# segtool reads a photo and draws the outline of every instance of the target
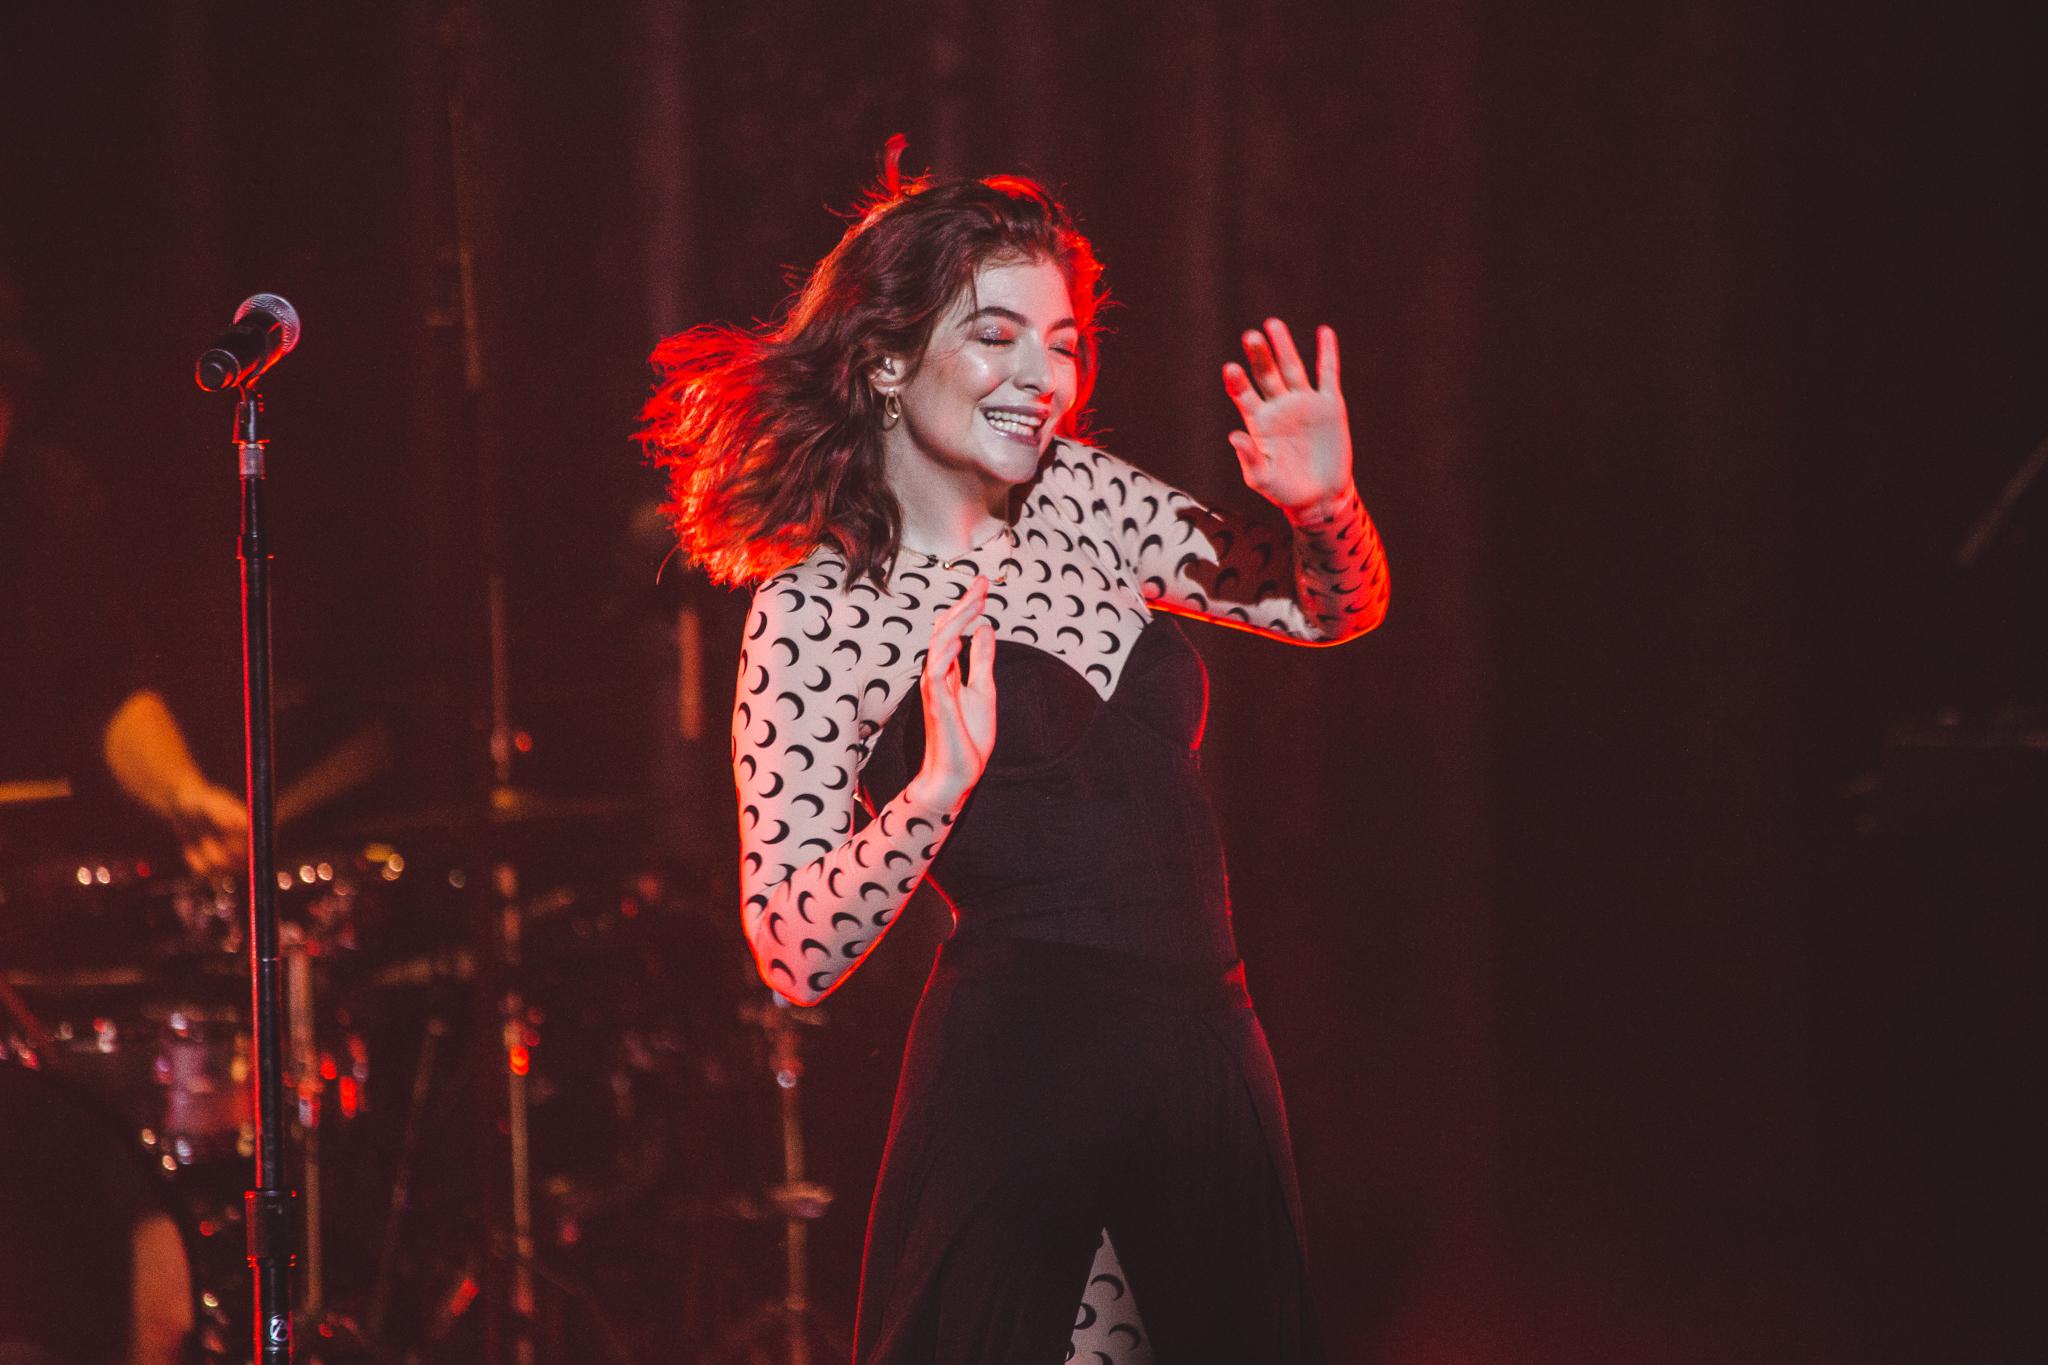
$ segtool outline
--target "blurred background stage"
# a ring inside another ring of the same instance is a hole
[[[231,6],[184,1],[145,6],[9,6],[0,21],[0,260],[18,277],[48,370],[27,415],[103,478],[160,683],[217,777],[240,772],[234,483],[226,407],[192,389],[190,362],[247,293],[280,292],[305,316],[305,342],[268,381],[282,779],[370,727],[383,771],[307,816],[282,841],[287,862],[382,839],[424,870],[376,891],[409,946],[364,971],[457,958],[476,913],[444,831],[485,784],[487,524],[503,538],[519,785],[558,804],[511,838],[542,919],[537,1166],[560,1187],[539,1222],[561,1360],[598,1360],[596,1314],[636,1360],[693,1359],[780,1292],[779,1224],[753,1214],[783,1151],[739,959],[724,717],[743,601],[671,568],[647,512],[660,487],[630,441],[654,340],[694,322],[770,315],[789,269],[820,257],[896,131],[914,168],[1032,172],[1064,190],[1107,262],[1116,308],[1096,401],[1108,447],[1207,498],[1243,509],[1217,367],[1267,313],[1340,330],[1364,496],[1386,535],[1397,591],[1387,626],[1332,654],[1198,629],[1214,685],[1208,767],[1232,852],[1237,929],[1293,1109],[1317,1283],[1338,1361],[2020,1361],[2041,1351],[2045,486],[2035,486],[1966,566],[1956,553],[2048,430],[2048,201],[2042,11],[2030,3],[1487,7],[1462,0],[1281,4],[710,4]],[[810,1241],[819,1314],[844,1328],[899,1047],[942,917],[926,895],[804,1035],[810,1173],[837,1193]],[[383,1316],[395,1352],[461,1360],[490,1346],[446,1287],[490,1274],[491,1100],[448,1063]],[[434,991],[392,973],[354,1002],[379,1128],[331,1143],[344,1191],[328,1270],[337,1311],[367,1312],[393,1156]],[[169,857],[133,812],[75,812],[82,852]],[[458,225],[473,269],[474,356],[456,325]],[[688,633],[701,641],[696,719],[678,701]],[[661,1092],[622,1119],[619,1077]],[[669,1051],[622,1061],[622,1035]]]

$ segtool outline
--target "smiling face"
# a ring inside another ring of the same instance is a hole
[[[896,390],[903,419],[883,434],[892,468],[908,479],[928,473],[944,484],[1004,490],[1032,479],[1059,423],[1074,403],[1078,385],[1081,338],[1066,278],[1053,262],[1039,259],[987,264],[936,325],[922,357],[899,384],[884,369],[876,377],[877,390]]]

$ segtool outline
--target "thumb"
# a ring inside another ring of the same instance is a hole
[[[1249,434],[1241,430],[1234,430],[1228,433],[1228,439],[1237,457],[1243,472],[1248,479],[1256,477],[1263,472],[1269,461]]]

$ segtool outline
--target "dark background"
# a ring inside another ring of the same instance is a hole
[[[2048,188],[2039,7],[2021,3],[1484,7],[1461,0],[1325,3],[471,6],[237,7],[10,7],[0,25],[0,255],[21,280],[51,373],[29,415],[93,459],[110,486],[162,684],[216,774],[238,770],[234,508],[226,406],[191,389],[191,358],[246,293],[281,292],[305,315],[306,341],[268,383],[286,773],[372,718],[401,736],[399,769],[357,800],[355,814],[475,791],[482,767],[483,569],[495,519],[507,570],[515,712],[535,741],[518,780],[549,792],[623,794],[641,817],[577,838],[602,876],[667,862],[725,925],[731,819],[721,724],[741,602],[658,565],[665,547],[633,522],[659,488],[629,439],[656,337],[694,322],[769,315],[785,275],[827,251],[890,133],[907,133],[911,167],[1035,173],[1064,190],[1107,262],[1117,298],[1096,405],[1110,448],[1205,497],[1242,508],[1217,367],[1265,314],[1339,328],[1364,494],[1388,541],[1396,592],[1383,630],[1334,654],[1202,631],[1214,682],[1209,769],[1231,841],[1238,931],[1292,1103],[1320,1296],[1339,1360],[2024,1360],[2041,1349],[2041,768],[2016,737],[2042,731],[2043,487],[1967,571],[1952,553],[2048,427]],[[815,1240],[822,1300],[844,1317],[899,1038],[936,930],[928,908],[836,997],[812,1055],[810,1146],[840,1200]],[[680,609],[705,622],[709,738],[676,741],[669,632]],[[450,256],[459,222],[472,254],[483,391],[465,398]]]

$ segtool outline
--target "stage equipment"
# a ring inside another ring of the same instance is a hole
[[[247,808],[249,812],[249,933],[255,1092],[255,1181],[247,1196],[247,1224],[254,1289],[256,1359],[269,1365],[292,1360],[293,1193],[284,1186],[284,1119],[279,944],[274,847],[274,742],[269,575],[271,553],[265,508],[266,440],[259,431],[262,402],[257,386],[268,367],[298,343],[300,329],[297,311],[277,296],[258,294],[246,300],[235,319],[248,333],[230,332],[200,359],[196,376],[201,388],[211,391],[233,387],[237,395],[233,432],[242,496],[242,523],[238,543],[241,583]]]
[[[301,335],[300,316],[289,302],[272,294],[256,294],[244,301],[235,312],[234,324],[202,354],[195,366],[195,379],[201,389],[210,392],[252,387],[270,367],[296,347]]]

